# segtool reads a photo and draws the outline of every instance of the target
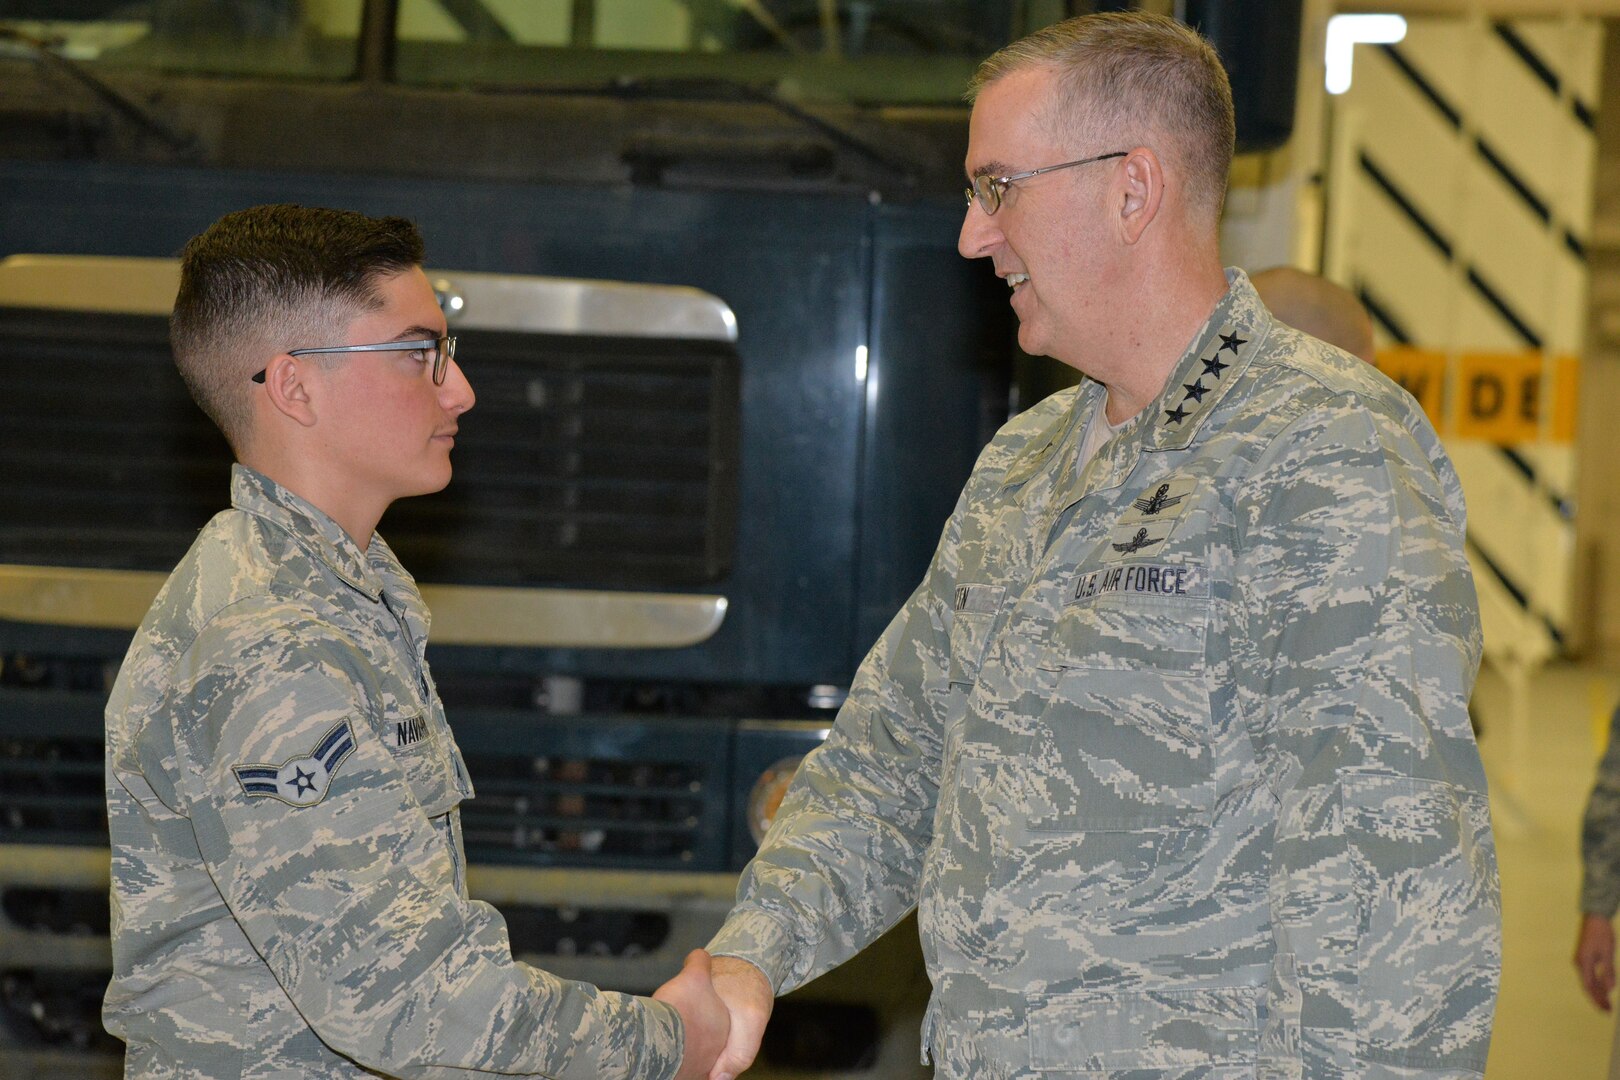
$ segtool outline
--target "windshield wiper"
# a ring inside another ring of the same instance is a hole
[[[825,136],[830,140],[879,166],[908,188],[914,188],[919,182],[914,164],[891,154],[855,134],[784,99],[773,90],[734,79],[712,76],[620,76],[604,84],[564,86],[539,84],[479,83],[471,87],[479,92],[569,95],[606,95],[621,98],[664,98],[668,99],[743,102],[764,105]]]
[[[181,157],[191,157],[196,153],[198,141],[194,134],[176,129],[165,122],[148,108],[88,70],[81,64],[59,54],[55,47],[62,42],[38,37],[10,27],[0,26],[0,40],[16,42],[35,56],[42,66],[63,74],[87,89],[107,109],[158,140]]]

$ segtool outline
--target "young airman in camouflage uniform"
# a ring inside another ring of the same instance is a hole
[[[126,1076],[171,1078],[533,1076],[578,1078],[675,1076],[702,1076],[723,1041],[725,1016],[698,958],[652,1002],[567,981],[513,960],[504,923],[493,907],[468,899],[458,804],[474,792],[424,659],[430,618],[414,583],[373,528],[392,500],[444,487],[458,419],[474,402],[423,271],[421,239],[407,220],[283,206],[229,214],[188,246],[172,328],[176,360],[198,400],[237,450],[229,509],[204,527],[139,628],[107,707],[107,791],[111,834],[114,973],[103,1010],[107,1028],[127,1042]]]
[[[1499,890],[1484,779],[1465,708],[1482,647],[1457,478],[1417,403],[1368,365],[1273,320],[1241,271],[1221,272],[1215,228],[1233,141],[1230,93],[1216,57],[1193,33],[1164,18],[1125,13],[1076,19],[1014,45],[980,69],[966,168],[975,181],[960,243],[964,256],[989,257],[1010,286],[1025,350],[1066,360],[1092,378],[1009,422],[980,457],[923,582],[863,663],[830,738],[804,762],[716,940],[715,984],[733,1011],[732,1039],[714,1074],[728,1077],[751,1060],[772,999],[850,957],[916,907],[934,993],[922,1039],[939,1075],[954,1078],[1429,1078],[1479,1076],[1484,1067],[1499,974]]]

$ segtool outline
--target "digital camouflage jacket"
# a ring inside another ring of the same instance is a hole
[[[1458,480],[1417,403],[1368,365],[1273,321],[1241,272],[1230,272],[1231,287],[1152,404],[1077,470],[1077,446],[1104,389],[1094,382],[1056,395],[1008,423],[981,455],[924,580],[865,660],[828,741],[806,759],[711,949],[751,960],[784,992],[850,957],[915,906],[934,992],[923,1041],[942,1078],[1433,1078],[1475,1076],[1484,1068],[1500,966],[1499,888],[1483,772],[1465,708],[1482,648]]]
[[[205,527],[140,626],[114,687],[106,718],[114,974],[103,1009],[107,1029],[127,1042],[126,1074],[133,1077],[268,1078],[543,1076],[579,1079],[671,1076],[683,1052],[679,1017],[667,1006],[557,978],[513,960],[504,922],[493,907],[467,898],[458,804],[473,792],[424,659],[429,617],[414,583],[375,534],[364,554],[331,518],[261,475],[237,465],[232,480],[233,506]]]
[[[1620,709],[1612,717],[1607,748],[1599,764],[1595,783],[1584,814],[1582,832],[1583,879],[1580,900],[1582,912],[1612,918],[1620,908]]]

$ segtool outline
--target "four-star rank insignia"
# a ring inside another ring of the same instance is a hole
[[[1191,430],[1188,420],[1193,420],[1205,409],[1212,406],[1216,392],[1224,382],[1224,374],[1242,356],[1239,350],[1251,340],[1243,337],[1235,326],[1231,332],[1218,332],[1219,344],[1209,356],[1198,355],[1198,362],[1201,366],[1192,382],[1179,384],[1182,395],[1178,401],[1173,392],[1163,400],[1161,428]],[[1224,361],[1221,355],[1230,351],[1235,361]],[[1212,399],[1206,405],[1206,397]]]
[[[350,721],[344,720],[329,729],[307,756],[292,758],[280,765],[254,763],[233,765],[232,769],[245,795],[251,798],[273,798],[296,807],[315,805],[323,799],[329,789],[332,776],[356,747]]]

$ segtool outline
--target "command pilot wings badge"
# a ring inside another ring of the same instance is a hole
[[[1170,484],[1166,483],[1158,486],[1151,496],[1146,496],[1135,499],[1132,505],[1144,515],[1153,516],[1157,515],[1166,509],[1177,505],[1184,499],[1186,495],[1170,495]]]
[[[1197,480],[1189,476],[1171,476],[1147,485],[1130,503],[1124,514],[1118,520],[1117,525],[1137,524],[1144,525],[1159,521],[1172,520],[1181,516],[1191,504],[1191,498],[1197,486]]]
[[[293,806],[304,807],[320,802],[327,793],[332,777],[342,763],[355,749],[356,743],[348,720],[344,720],[333,726],[321,739],[308,756],[290,759],[281,765],[265,764],[239,764],[232,767],[245,795],[251,798],[273,798]]]
[[[1117,542],[1110,544],[1116,552],[1127,554],[1134,553],[1159,541],[1149,539],[1148,529],[1144,527],[1138,529],[1134,535],[1127,541],[1123,543]]]

